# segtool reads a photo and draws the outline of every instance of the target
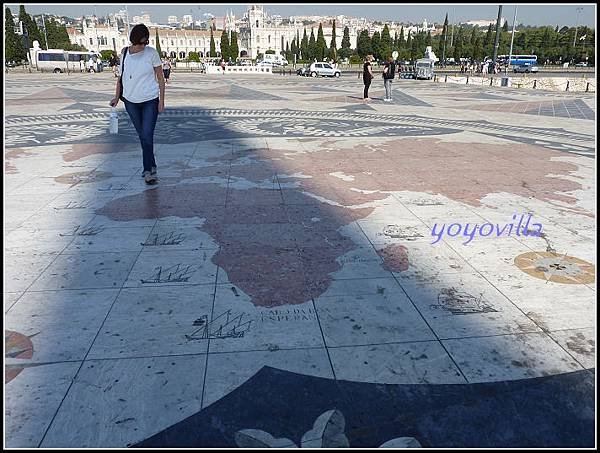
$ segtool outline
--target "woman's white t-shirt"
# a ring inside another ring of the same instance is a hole
[[[127,101],[135,103],[142,103],[159,97],[159,87],[154,68],[162,66],[161,60],[157,51],[154,47],[145,46],[144,50],[132,54],[129,49],[125,58],[124,73],[122,73],[123,61],[123,54],[121,54],[121,58],[119,66],[119,74],[122,74],[123,96]]]

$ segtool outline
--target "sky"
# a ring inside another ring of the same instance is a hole
[[[342,14],[347,16],[362,17],[375,20],[420,23],[425,19],[430,23],[442,24],[447,12],[450,23],[455,22],[482,19],[492,20],[497,18],[498,4],[494,3],[466,4],[447,3],[429,4],[417,4],[379,3],[367,4],[321,3],[257,3],[263,5],[267,13],[280,15],[286,17],[293,15],[335,15]],[[531,3],[517,5],[517,23],[528,25],[536,25],[567,26],[584,25],[595,29],[596,5],[592,3]],[[231,10],[240,18],[251,3],[195,4],[176,3],[167,5],[153,4],[127,3],[130,18],[143,12],[148,12],[154,22],[166,23],[168,15],[176,15],[180,21],[183,15],[191,14],[195,20],[201,19],[203,13],[210,13],[218,17],[224,16],[227,11]],[[84,4],[47,4],[23,3],[27,12],[31,14],[49,13],[74,17],[95,14],[101,17],[124,8],[125,4],[112,3]],[[503,4],[502,16],[512,25],[516,4]],[[18,12],[19,4],[6,4],[14,14]]]

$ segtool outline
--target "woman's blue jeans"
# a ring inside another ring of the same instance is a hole
[[[159,97],[155,99],[140,103],[134,103],[124,100],[125,108],[130,117],[139,136],[142,148],[143,158],[143,171],[151,171],[151,167],[156,167],[156,164],[153,149],[153,139],[155,127],[158,115],[158,111]]]

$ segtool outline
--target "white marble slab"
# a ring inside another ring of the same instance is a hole
[[[596,328],[588,328],[586,329],[573,329],[548,332],[549,336],[559,343],[562,347],[580,363],[584,368],[591,369],[595,368],[596,362],[596,352],[595,348]]]
[[[321,297],[314,300],[325,340],[327,346],[343,346],[433,340],[435,337],[423,319],[401,289],[391,287],[382,293],[351,296]]]
[[[440,338],[452,338],[540,331],[539,327],[516,307],[501,293],[492,285],[476,273],[464,273],[462,274],[445,274],[425,281],[409,279],[399,279],[400,284],[432,328]]]
[[[148,250],[145,246],[136,261],[125,283],[124,287],[183,286],[197,284],[215,284],[217,275],[217,266],[210,261],[215,250],[177,251]]]
[[[10,253],[4,252],[4,291],[11,292],[24,291],[32,284],[57,257],[57,254],[42,254],[34,255],[27,252]]]
[[[323,338],[312,301],[294,305],[286,305],[271,308],[256,306],[250,302],[250,297],[239,288],[231,285],[217,285],[214,308],[208,333],[213,337],[210,342],[209,352],[236,352],[256,350],[270,350],[300,348],[314,348],[324,347]],[[235,324],[237,332],[244,332],[243,336],[237,337],[226,336]],[[220,326],[223,326],[222,334],[218,334]],[[229,318],[230,324],[226,323]]]
[[[442,342],[467,378],[470,383],[500,381],[522,379],[559,374],[581,370],[581,366],[545,333],[531,333],[519,335],[507,335],[461,339],[443,340]]]
[[[41,445],[42,448],[122,448],[143,440],[200,411],[206,358],[205,354],[189,356],[90,361],[84,363]]]
[[[144,247],[143,245],[149,237],[152,227],[122,228],[113,228],[98,226],[92,224],[81,230],[73,238],[72,242],[64,249],[63,254],[100,253],[109,250],[112,252],[140,252]]]
[[[423,342],[335,348],[328,348],[337,380],[386,384],[460,384],[466,381],[438,341]]]
[[[5,328],[30,337],[33,345],[33,355],[31,359],[12,359],[16,363],[41,363],[46,362],[83,360],[118,293],[116,289],[90,290],[26,292],[5,316]]]
[[[42,273],[29,290],[35,291],[69,289],[120,288],[125,281],[129,272],[138,256],[136,252],[122,252],[120,253],[90,253],[70,255],[61,255]]]
[[[208,339],[189,339],[185,335],[191,335],[199,329],[193,323],[212,309],[214,294],[214,285],[193,285],[195,286],[123,289],[119,294],[90,351],[88,359],[135,357],[183,354],[207,353]]]
[[[263,367],[267,366],[300,374],[333,379],[333,371],[326,351],[323,347],[315,349],[300,349],[269,351],[235,352],[236,353],[209,354],[203,404],[203,409],[224,397],[249,379]]]
[[[5,385],[5,448],[38,448],[48,427],[80,366],[81,362],[65,362],[25,368],[16,378]],[[77,410],[73,415],[77,417]]]

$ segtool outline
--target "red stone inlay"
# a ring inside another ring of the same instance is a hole
[[[14,331],[5,330],[5,358],[31,359],[33,355],[33,345],[29,337]],[[17,366],[7,366],[5,368],[5,384],[9,382],[17,376],[25,368]]]
[[[393,244],[381,249],[376,250],[383,260],[383,268],[392,272],[402,272],[408,269],[409,265],[408,250],[405,246],[398,244]]]

